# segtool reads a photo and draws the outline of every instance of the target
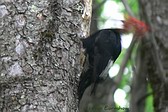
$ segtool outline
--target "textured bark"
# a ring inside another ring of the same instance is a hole
[[[17,1],[13,0],[1,0],[0,3],[0,74],[0,111],[3,112],[75,112],[78,110],[77,91],[78,78],[80,73],[80,49],[81,45],[79,38],[84,37],[89,33],[89,28],[91,11],[90,9],[91,5],[91,1],[87,0],[83,2],[79,0],[21,0]]]
[[[133,112],[144,112],[145,108],[145,101],[146,97],[145,97],[147,93],[147,74],[146,63],[144,62],[148,61],[145,57],[143,51],[145,50],[142,47],[142,45],[139,45],[139,47],[137,51],[136,64],[136,70],[135,68],[134,73],[131,86],[131,94],[130,107],[130,111]],[[143,60],[145,61],[142,61]]]
[[[148,60],[142,60],[142,62],[146,63],[146,66],[148,78],[152,86],[152,87],[154,94],[154,108],[156,112],[167,112],[168,110],[168,83],[167,79],[168,73],[168,47],[168,31],[167,33],[168,25],[168,19],[167,21],[168,15],[168,4],[167,0],[160,0],[162,1],[156,0],[139,0],[139,2],[141,10],[141,17],[149,24],[151,28],[150,29],[151,31],[147,37],[143,39],[142,44],[144,51],[141,53],[145,54],[143,56]]]

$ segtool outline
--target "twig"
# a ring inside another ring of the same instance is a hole
[[[148,97],[151,95],[153,95],[154,92],[150,92],[146,94],[140,98],[139,99],[137,103],[138,104],[139,104],[143,101]]]
[[[132,41],[128,49],[127,50],[126,55],[125,53],[125,58],[123,60],[118,73],[116,78],[115,79],[115,83],[118,84],[119,84],[120,80],[121,81],[124,70],[130,57],[135,44],[137,40],[137,38],[133,37]]]
[[[133,13],[126,0],[121,0],[126,10],[130,16],[135,17],[135,15]]]

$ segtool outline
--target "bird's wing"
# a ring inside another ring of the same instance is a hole
[[[113,64],[114,61],[111,59],[110,59],[106,67],[100,75],[99,77],[105,79],[108,75],[108,73]]]

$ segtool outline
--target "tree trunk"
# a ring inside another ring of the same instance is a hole
[[[35,1],[23,0],[16,1],[10,0],[1,0],[0,3],[0,62],[0,111],[3,112],[76,112],[78,109],[77,91],[78,79],[80,72],[80,49],[81,47],[80,38],[88,36],[91,13],[91,0],[87,0],[83,2],[80,0],[34,0]]]
[[[142,46],[140,43],[138,50],[137,49],[136,65],[136,69],[134,69],[134,74],[132,80],[131,89],[131,93],[130,110],[132,112],[144,112],[145,108],[145,100],[144,96],[145,97],[147,93],[147,82],[146,78],[147,76],[146,67],[146,63],[145,63],[146,61],[144,54],[145,53],[141,53],[145,50],[140,47]],[[145,60],[145,61],[141,61],[144,60]]]
[[[142,64],[143,64],[148,76],[147,80],[150,82],[154,93],[154,106],[155,112],[167,112],[168,110],[168,82],[167,78],[168,70],[168,44],[168,35],[167,31],[168,27],[168,19],[167,21],[168,15],[168,4],[167,0],[161,0],[163,1],[155,0],[139,0],[140,7],[141,11],[141,17],[147,22],[150,27],[150,31],[148,35],[142,41],[142,48],[141,52],[143,55],[145,57],[141,58],[146,60],[141,60]],[[145,64],[142,63],[147,63]]]
[[[98,9],[101,7],[95,8],[98,4],[96,1],[97,0],[93,0],[92,13],[91,21],[90,30],[90,34],[91,34],[95,33],[98,29],[98,20],[97,22],[98,14]]]

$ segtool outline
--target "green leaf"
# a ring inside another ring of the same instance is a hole
[[[146,102],[145,107],[145,112],[154,112],[153,101],[153,95],[148,95],[150,96],[147,96],[146,100],[145,104]],[[148,87],[147,90],[148,88],[148,93],[151,93],[152,91],[151,85],[149,84],[148,83]]]

